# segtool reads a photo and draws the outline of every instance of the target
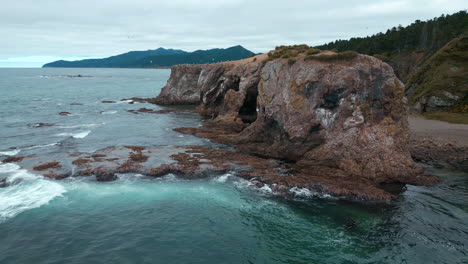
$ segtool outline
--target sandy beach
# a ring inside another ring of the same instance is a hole
[[[419,137],[430,137],[435,139],[444,140],[450,140],[457,141],[461,145],[468,146],[468,125],[460,124],[453,124],[441,121],[433,120],[426,119],[421,117],[412,116],[408,118],[410,128],[414,136]]]

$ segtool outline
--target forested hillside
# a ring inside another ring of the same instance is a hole
[[[445,15],[426,21],[418,20],[406,27],[398,26],[388,30],[384,33],[379,33],[369,37],[361,38],[352,38],[348,40],[339,40],[317,47],[321,49],[335,49],[341,51],[351,50],[374,56],[390,64],[399,78],[405,83],[407,96],[412,110],[437,116],[448,121],[453,120],[453,115],[457,115],[457,122],[468,123],[468,64],[468,15],[466,11],[461,11],[450,15]],[[448,116],[450,111],[452,116]]]
[[[409,26],[404,27],[400,26],[389,29],[384,33],[378,33],[372,36],[363,38],[352,38],[348,40],[338,40],[316,47],[322,49],[335,49],[339,51],[352,50],[362,53],[372,55],[376,54],[389,53],[408,51],[421,51],[428,52],[437,50],[451,40],[468,31],[468,15],[466,11],[461,11],[451,15],[445,15],[426,21],[417,20]]]

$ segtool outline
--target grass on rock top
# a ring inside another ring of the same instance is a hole
[[[283,46],[279,46],[275,48],[275,50],[268,52],[268,58],[263,63],[277,59],[288,59],[288,64],[293,65],[297,61],[297,57],[301,54],[305,54],[304,60],[315,60],[319,61],[328,62],[342,60],[350,60],[356,57],[359,53],[352,51],[346,51],[338,53],[326,54],[320,54],[321,50],[302,44],[303,45]]]

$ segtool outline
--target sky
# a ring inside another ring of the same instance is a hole
[[[368,36],[398,25],[406,26],[417,19],[425,20],[467,9],[467,0],[324,0],[181,0],[6,0],[2,0],[0,11],[0,67],[39,67],[43,64],[60,59],[73,60],[88,58],[100,58],[135,50],[155,49],[159,47],[180,49],[191,51],[202,49],[219,48],[241,45],[254,52],[265,52],[279,45],[303,44],[318,45],[339,39]]]

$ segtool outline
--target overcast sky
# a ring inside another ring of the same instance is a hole
[[[356,36],[368,36],[400,24],[405,26],[417,19],[424,20],[445,14],[450,14],[467,8],[467,0],[312,0],[259,0],[84,0],[1,0],[0,17],[0,67],[37,67],[47,62],[59,59],[79,59],[93,57],[105,57],[133,50],[146,50],[160,47],[181,49],[191,51],[199,49],[222,48],[239,45],[255,52],[266,52],[277,45],[300,44],[318,45],[337,39],[345,39]]]

